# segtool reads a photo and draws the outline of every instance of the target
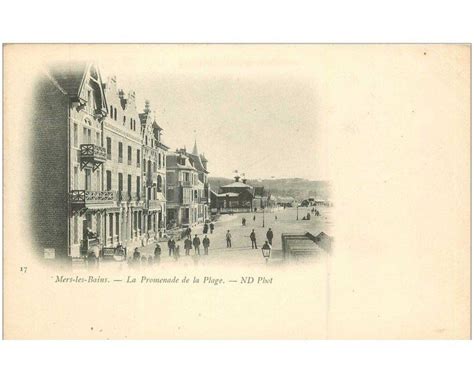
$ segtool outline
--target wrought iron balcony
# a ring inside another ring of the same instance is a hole
[[[87,166],[91,167],[94,171],[102,165],[106,160],[106,148],[93,144],[80,144],[81,169],[83,169]]]
[[[71,190],[69,195],[69,199],[72,206],[80,208],[101,207],[114,206],[118,198],[117,192],[113,191],[100,191],[78,190]]]

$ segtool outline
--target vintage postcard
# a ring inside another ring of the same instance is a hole
[[[277,44],[223,45],[201,44],[4,44],[4,221],[4,339],[465,339],[471,337],[470,280],[471,45],[467,44]]]

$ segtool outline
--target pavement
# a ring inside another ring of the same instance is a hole
[[[277,209],[270,212],[246,213],[240,213],[232,215],[222,215],[215,225],[213,234],[207,233],[210,241],[209,255],[204,255],[204,250],[201,243],[201,256],[194,255],[194,248],[190,251],[191,256],[185,256],[184,245],[184,240],[176,241],[180,248],[180,257],[178,262],[186,264],[217,264],[225,262],[253,264],[260,264],[265,263],[261,248],[266,239],[266,233],[270,227],[274,233],[271,257],[269,263],[281,262],[281,233],[303,233],[310,232],[316,235],[323,231],[331,236],[332,230],[332,207],[318,207],[319,217],[313,216],[307,221],[300,219],[312,209],[300,207],[298,211],[299,220],[296,220],[297,208]],[[162,249],[161,264],[176,263],[174,258],[168,256],[168,249],[166,241],[159,244]],[[151,244],[144,247],[138,248],[142,256],[152,256],[156,244]],[[203,225],[192,228],[192,239],[196,233],[202,242],[204,235],[202,231]],[[253,228],[255,230],[258,249],[252,249],[250,235]],[[232,236],[232,248],[226,248],[226,233],[229,229]],[[246,218],[246,226],[242,226],[242,218]],[[132,253],[133,247],[128,252]],[[255,221],[252,219],[255,214]]]

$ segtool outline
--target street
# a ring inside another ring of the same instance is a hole
[[[325,207],[318,207],[320,217],[312,216],[310,220],[301,220],[312,208],[298,208],[299,220],[296,220],[297,208],[277,209],[272,212],[259,212],[255,214],[255,221],[253,221],[254,213],[242,213],[231,215],[222,215],[215,225],[214,234],[207,234],[210,240],[209,255],[205,256],[202,241],[204,237],[201,224],[192,228],[192,238],[197,234],[201,241],[200,256],[194,256],[194,247],[190,252],[190,256],[185,256],[184,245],[184,239],[176,242],[180,247],[180,257],[178,261],[193,263],[197,260],[201,264],[226,262],[252,264],[265,262],[260,248],[265,243],[267,230],[271,228],[274,233],[271,258],[269,262],[281,261],[281,233],[301,233],[310,232],[316,235],[323,231],[330,235],[332,228],[331,208]],[[161,263],[175,262],[174,258],[168,256],[168,249],[166,241],[159,244],[162,249]],[[146,256],[153,255],[155,243],[138,249],[141,254]],[[253,228],[255,230],[258,249],[252,249],[250,235]],[[228,229],[232,236],[232,248],[226,248],[226,235]],[[242,226],[242,218],[246,218],[246,226]],[[265,218],[265,227],[263,227],[263,218]],[[131,254],[134,248],[129,248]]]

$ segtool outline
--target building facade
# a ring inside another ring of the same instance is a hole
[[[142,154],[143,158],[142,165],[142,177],[144,200],[144,218],[143,225],[147,240],[156,239],[163,237],[166,227],[166,156],[169,148],[161,142],[161,138],[163,129],[158,125],[150,108],[150,102],[146,100],[144,112],[140,114],[141,129],[142,135]]]
[[[143,234],[143,213],[144,201],[141,178],[141,131],[139,117],[136,104],[135,94],[132,90],[127,94],[122,90],[117,88],[117,82],[115,77],[110,77],[104,88],[108,106],[108,115],[104,122],[104,146],[106,150],[107,159],[104,165],[104,190],[116,193],[117,207],[106,211],[105,217],[108,228],[102,234],[98,234],[102,246],[115,246],[120,243],[127,245],[139,242]]]
[[[196,143],[192,153],[187,152],[185,148],[179,149],[167,155],[167,212],[168,228],[174,228],[193,225],[204,222],[209,219],[210,205],[210,195],[207,166],[208,162],[204,155],[199,154]]]

